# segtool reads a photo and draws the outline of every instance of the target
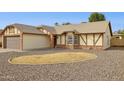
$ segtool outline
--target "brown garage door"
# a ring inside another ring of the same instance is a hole
[[[12,37],[7,37],[5,38],[6,42],[6,48],[13,49],[19,49],[20,47],[20,37],[19,36],[16,36]]]

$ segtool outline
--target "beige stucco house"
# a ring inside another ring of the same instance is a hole
[[[5,48],[19,49],[23,50],[32,49],[51,48],[58,48],[56,47],[63,48],[72,48],[70,49],[79,48],[87,48],[91,49],[92,48],[101,49],[105,49],[110,47],[110,41],[112,34],[111,26],[110,22],[104,21],[100,21],[98,22],[92,22],[76,24],[62,25],[53,27],[51,26],[47,26],[43,25],[35,27],[36,26],[32,26],[21,24],[13,24],[5,27],[5,28],[2,34],[2,47]]]

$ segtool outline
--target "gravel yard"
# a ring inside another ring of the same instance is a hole
[[[85,80],[124,80],[124,48],[112,48],[104,51],[96,50],[82,50],[78,49],[74,50],[60,49],[50,49],[26,52],[6,52],[0,53],[0,80],[27,80],[62,80]],[[76,51],[94,53],[98,56],[97,59],[90,60],[83,62],[71,63],[67,64],[63,63],[59,64],[37,65],[22,65],[12,64],[8,63],[8,59],[12,57],[24,55],[45,54],[51,53],[64,52],[62,51],[66,52],[67,50],[67,52],[71,51],[76,52]]]

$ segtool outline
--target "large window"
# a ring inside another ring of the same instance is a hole
[[[73,43],[73,39],[72,35],[68,35],[67,40],[67,44],[72,44]]]
[[[79,44],[79,36],[78,35],[74,35],[74,44]]]
[[[74,35],[74,41],[73,39],[73,35],[68,35],[67,40],[67,44],[79,44],[79,36],[78,35]]]

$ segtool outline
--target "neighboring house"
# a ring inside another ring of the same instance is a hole
[[[16,49],[24,50],[31,49],[36,49],[45,48],[49,48],[50,46],[50,41],[49,36],[38,29],[36,27],[22,24],[14,24],[7,26],[4,30],[2,35],[3,39],[3,46],[2,46],[3,48]]]
[[[112,32],[110,22],[104,21],[101,21],[97,22],[92,22],[76,24],[63,25],[59,26],[51,27],[53,26],[47,26],[43,25],[35,27],[36,26],[32,26],[21,24],[14,24],[7,26],[4,30],[2,35],[3,39],[3,48],[8,48],[25,50],[26,49],[33,49],[50,48],[54,48],[58,47],[61,48],[69,48],[73,49],[76,48],[96,48],[105,49],[110,47],[110,41],[112,34]]]
[[[0,29],[0,47],[2,47],[2,31],[4,30]]]
[[[114,33],[112,38],[111,39],[111,46],[118,47],[124,47],[124,35],[122,34]]]

